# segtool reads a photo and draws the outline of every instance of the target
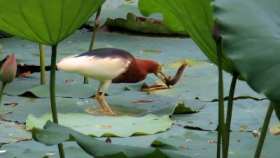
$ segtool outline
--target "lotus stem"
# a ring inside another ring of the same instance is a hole
[[[6,86],[6,83],[2,82],[0,93],[0,108],[2,105],[2,101],[4,90]]]
[[[46,84],[46,80],[45,69],[45,53],[44,46],[41,44],[39,44],[40,60],[40,84],[42,85]]]
[[[226,158],[228,157],[229,146],[230,142],[230,134],[231,126],[232,114],[234,99],[234,95],[237,81],[238,77],[239,76],[235,73],[233,73],[233,75],[230,87],[228,102],[227,108],[226,123],[226,129],[225,133],[226,137],[225,144],[226,142],[226,148],[225,152],[226,154]]]
[[[100,6],[97,11],[95,19],[94,26],[92,32],[91,40],[89,48],[89,51],[93,50],[95,42],[96,37],[96,33],[99,28],[100,24],[99,22],[99,18],[101,13],[101,9],[102,7]],[[88,77],[84,76],[84,84],[88,84],[89,82]]]
[[[50,80],[50,99],[51,107],[53,122],[57,124],[58,124],[58,120],[56,104],[56,89],[55,85],[56,79],[56,65],[57,49],[57,45],[53,45],[52,47],[51,62]],[[59,145],[58,143],[58,147],[60,158],[65,158],[64,152],[63,145],[61,142]]]
[[[221,154],[221,133],[219,131],[219,125],[217,129],[218,130],[217,139],[217,148],[216,155],[217,153],[217,158],[220,158]]]
[[[271,102],[267,110],[267,111],[264,121],[261,131],[261,134],[258,142],[257,147],[255,154],[254,158],[255,157],[256,158],[260,158],[263,146],[266,136],[268,129],[268,128],[270,121],[273,111],[273,103]]]
[[[99,28],[100,24],[99,20],[101,12],[101,8],[103,7],[99,7],[96,14],[94,25],[92,32],[91,40],[89,48],[89,51],[93,50],[95,42],[96,37],[96,33]]]
[[[220,147],[222,143],[222,152],[223,158],[227,157],[226,156],[225,152],[226,150],[226,146],[225,142],[226,138],[225,132],[224,113],[224,94],[223,79],[222,60],[222,39],[220,36],[216,41],[217,48],[218,72],[218,99],[219,97],[218,106],[218,121],[219,119],[218,128],[217,148],[218,154],[217,152],[217,157],[220,157],[221,152]]]

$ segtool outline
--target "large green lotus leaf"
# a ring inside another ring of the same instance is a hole
[[[173,121],[169,117],[169,115],[160,116],[152,115],[146,115],[141,117],[125,116],[116,116],[118,117],[110,116],[94,116],[89,114],[70,113],[66,114],[57,114],[60,121],[60,124],[73,129],[77,131],[86,135],[90,135],[99,137],[106,136],[113,136],[126,137],[134,135],[142,135],[153,134],[164,131],[170,128]],[[51,114],[47,114],[39,118],[32,116],[34,115],[29,115],[26,122],[26,127],[30,130],[34,128],[38,128],[42,129],[46,122],[51,119]]]
[[[89,18],[98,8],[105,0],[47,0],[49,1],[41,0],[0,0],[0,4],[1,8],[0,13],[0,29],[8,33],[19,36],[26,39],[44,44],[52,45],[56,44],[64,39],[71,34]]]
[[[23,125],[19,125],[15,123],[11,122],[8,122],[0,121],[0,144],[14,143],[15,142],[22,141],[26,140],[31,139],[31,134],[24,130],[24,126]]]
[[[233,0],[235,1],[227,0],[215,0],[216,10],[216,14],[223,38],[224,42],[224,52],[234,63],[234,64],[238,69],[243,77],[253,89],[260,93],[265,94],[271,101],[280,102],[280,76],[279,71],[280,67],[279,62],[280,56],[279,51],[280,47],[279,43],[280,41],[279,34],[280,10],[278,9],[280,5],[280,1],[276,0],[269,0],[265,1],[257,0]]]
[[[217,63],[216,46],[215,42],[212,36],[214,26],[214,22],[212,13],[211,0],[151,0],[139,0],[139,8],[142,13],[147,16],[153,13],[161,13],[164,18],[164,23],[168,26],[173,30],[178,31],[184,30],[185,32],[189,34],[194,41],[204,53],[212,62]],[[223,56],[223,67],[226,71],[230,72],[234,72],[234,68],[231,62]]]
[[[109,157],[116,158],[155,158],[153,157],[162,158],[167,158],[165,157],[174,158],[189,158],[184,154],[170,150],[159,150],[155,148],[147,147],[140,147],[121,145],[112,144],[108,144],[102,141],[96,139],[89,136],[84,135],[73,130],[65,127],[48,122],[45,126],[43,130],[33,129],[33,133],[34,139],[42,143],[49,145],[53,145],[69,140],[73,140],[77,142],[87,153],[97,158],[105,158]]]
[[[0,154],[0,158],[42,158],[44,157],[59,158],[59,154],[56,146],[47,146],[43,144],[33,141],[24,141],[22,142],[14,143],[3,145],[0,149],[4,153]],[[92,157],[83,151],[79,146],[74,143],[70,142],[72,143],[64,143],[64,145],[65,157],[70,158],[79,158],[77,157],[84,158],[92,158]]]

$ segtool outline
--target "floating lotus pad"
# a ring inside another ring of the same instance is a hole
[[[126,116],[96,116],[87,114],[77,113],[70,113],[66,114],[58,114],[58,118],[61,125],[71,128],[79,132],[84,134],[89,135],[100,137],[105,136],[113,136],[126,137],[134,135],[142,135],[153,134],[164,131],[170,128],[173,122],[169,117],[169,115],[160,116],[152,115],[148,115],[140,117]],[[33,116],[34,115],[29,115],[26,122],[26,127],[30,130],[34,128],[38,128],[42,129],[46,122],[51,119],[51,114],[47,114],[43,116],[38,118]]]

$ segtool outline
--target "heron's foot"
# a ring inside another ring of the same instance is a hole
[[[105,99],[100,102],[99,103],[101,107],[102,113],[108,115],[116,115],[108,104]]]
[[[115,113],[111,111],[108,111],[102,108],[97,108],[89,107],[85,109],[85,112],[92,115],[112,115],[110,116],[115,115]]]
[[[101,114],[103,110],[99,108],[97,108],[89,107],[85,109],[85,112],[90,114],[93,115],[100,115],[100,112]]]
[[[96,99],[101,108],[103,113],[109,115],[115,115],[115,114],[111,108],[108,104],[105,98],[104,93],[99,93],[96,95]]]
[[[149,86],[148,85],[144,83],[141,88],[141,91],[148,92],[157,91],[158,90],[162,90],[169,89],[169,87],[165,85],[156,84]]]
[[[115,113],[111,110],[111,108],[107,109],[101,109],[101,112],[106,115],[110,115],[113,116],[117,114]]]

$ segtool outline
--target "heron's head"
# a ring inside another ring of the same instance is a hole
[[[145,60],[145,66],[144,66],[149,74],[150,73],[151,73],[156,75],[162,82],[166,84],[168,78],[167,77],[163,72],[162,67],[158,62],[150,60]]]
[[[146,60],[146,68],[148,73],[154,73],[155,74],[159,72],[160,70],[161,72],[161,66],[158,62],[150,60]]]

